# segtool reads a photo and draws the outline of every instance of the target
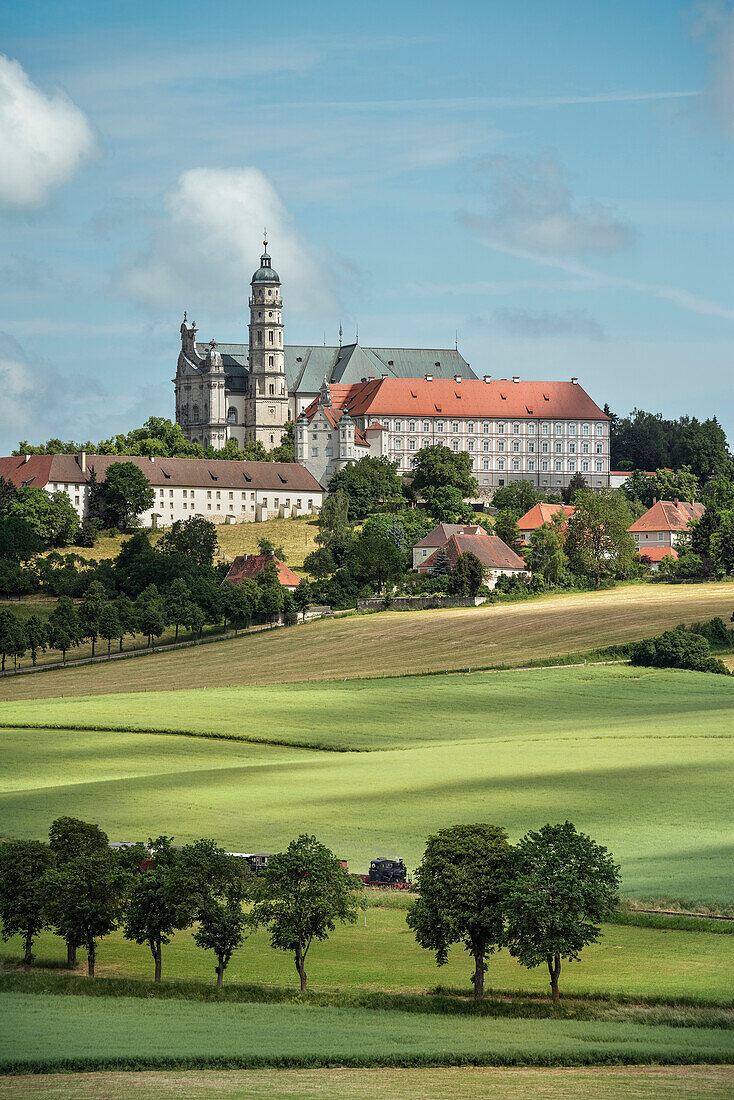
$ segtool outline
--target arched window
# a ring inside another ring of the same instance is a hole
[[[274,358],[273,356],[269,356],[268,361],[268,365],[271,367],[275,366],[274,365]]]
[[[263,335],[261,330],[257,330],[257,342],[258,344],[262,344],[262,337]]]
[[[274,388],[274,384],[270,383],[272,384],[269,384],[269,395],[274,395],[275,390]]]
[[[229,407],[227,413],[227,422],[233,424],[237,424],[237,411],[235,407]]]
[[[273,340],[273,331],[272,329],[268,331],[268,341],[271,345],[274,341]]]
[[[192,419],[193,423],[198,424],[200,421],[200,410],[198,405],[194,404],[192,412]]]

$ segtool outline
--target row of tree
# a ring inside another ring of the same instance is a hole
[[[205,838],[177,848],[167,836],[121,849],[110,849],[108,837],[97,825],[64,816],[52,822],[48,843],[26,839],[0,844],[0,917],[3,939],[22,936],[24,966],[32,966],[34,939],[47,928],[66,940],[68,967],[75,967],[78,948],[86,949],[89,975],[93,977],[99,942],[120,926],[126,938],[151,949],[156,983],[162,979],[163,948],[177,931],[193,926],[196,945],[215,954],[217,983],[221,986],[227,965],[250,931],[266,928],[272,948],[292,954],[302,990],[307,988],[306,961],[313,942],[326,940],[339,922],[353,923],[365,903],[363,882],[313,836],[301,835],[282,852],[271,856],[263,872],[253,876],[247,863]],[[461,944],[474,960],[474,997],[482,997],[488,956],[503,946],[528,967],[547,963],[554,1003],[558,1000],[561,959],[577,959],[583,947],[599,938],[601,923],[618,902],[619,869],[607,850],[567,822],[530,832],[514,847],[503,828],[486,824],[456,825],[430,836],[414,883],[419,896],[406,915],[419,945],[434,952],[438,966],[445,964],[451,946]]]
[[[606,405],[604,410],[610,417],[610,468],[644,471],[652,471],[664,468],[676,470],[687,467],[702,481],[718,474],[732,475],[732,462],[725,433],[715,416],[700,422],[696,417],[683,416],[676,420],[665,419],[661,414],[654,414],[636,409],[626,417],[617,416]]]

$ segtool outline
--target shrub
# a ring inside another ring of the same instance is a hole
[[[702,635],[680,628],[665,632],[659,636],[644,640],[634,644],[631,651],[631,664],[639,666],[680,668],[698,671],[729,675],[729,671],[722,661],[711,656],[709,641]]]

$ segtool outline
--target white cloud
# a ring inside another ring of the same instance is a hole
[[[0,205],[13,209],[33,208],[43,204],[52,190],[72,176],[83,159],[91,154],[94,148],[94,136],[86,116],[73,102],[59,92],[50,98],[31,82],[19,62],[0,55],[0,147],[3,161],[0,173]]]
[[[615,217],[610,209],[600,204],[580,204],[574,199],[562,169],[554,155],[548,151],[537,159],[522,159],[499,155],[488,157],[480,167],[489,171],[491,176],[490,217],[475,220],[481,224],[483,236],[514,247],[529,249],[551,256],[578,256],[596,253],[612,253],[628,247],[635,239],[632,228]]]
[[[286,304],[296,309],[324,308],[332,289],[312,249],[303,243],[274,187],[258,168],[251,167],[231,169],[196,168],[184,172],[165,200],[166,215],[152,237],[147,253],[131,262],[121,276],[123,292],[145,305],[173,304],[180,308],[206,308],[221,314],[244,311],[252,275],[261,255],[263,226],[267,227],[272,263],[283,281]]]
[[[707,41],[711,59],[705,93],[705,101],[710,107],[724,129],[730,136],[734,136],[734,7],[727,3],[706,3],[698,6],[696,10],[698,17],[694,26],[694,34]]]

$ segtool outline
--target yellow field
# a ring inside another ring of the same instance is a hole
[[[734,609],[734,584],[721,582],[696,585],[628,585],[607,591],[547,596],[524,603],[418,612],[389,612],[319,621],[286,629],[274,630],[196,648],[156,654],[135,659],[52,671],[0,681],[0,699],[12,699],[217,686],[369,677],[517,664],[642,638],[684,623],[719,616],[728,621]]]

